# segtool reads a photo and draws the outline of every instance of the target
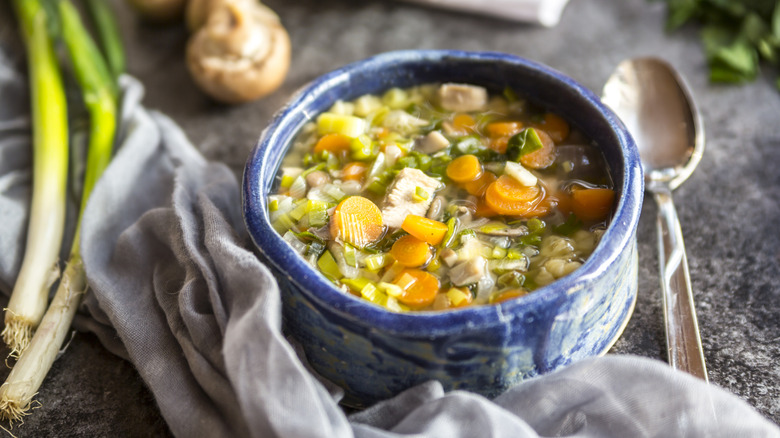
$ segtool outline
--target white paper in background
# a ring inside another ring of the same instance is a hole
[[[557,25],[564,8],[569,0],[402,0],[436,7],[464,11],[497,17],[508,20],[534,23],[549,27]]]

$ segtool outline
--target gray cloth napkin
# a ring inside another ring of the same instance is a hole
[[[225,165],[204,160],[173,121],[159,113],[147,111],[141,104],[142,86],[128,77],[124,77],[123,134],[115,158],[95,188],[84,217],[82,251],[90,287],[77,326],[94,332],[108,349],[132,362],[154,395],[164,417],[174,434],[181,437],[519,437],[558,436],[584,437],[685,436],[780,436],[780,430],[746,403],[726,391],[670,369],[662,362],[638,357],[614,356],[585,360],[560,371],[527,381],[492,401],[464,391],[445,392],[437,381],[421,385],[349,417],[338,406],[339,391],[312,374],[281,331],[279,290],[271,273],[254,255],[240,215],[239,183]],[[24,77],[5,61],[0,47],[0,243],[0,291],[7,295],[18,271],[22,253],[30,189],[30,130]]]

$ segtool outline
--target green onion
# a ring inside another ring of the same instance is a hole
[[[61,245],[65,218],[68,159],[68,138],[66,98],[61,75],[48,30],[47,15],[39,1],[15,0],[14,4],[28,52],[33,122],[33,188],[25,254],[5,315],[5,327],[2,333],[3,339],[16,355],[28,346],[32,332],[38,325],[46,309],[49,290],[58,275],[57,263]]]
[[[351,140],[350,144],[351,158],[357,161],[366,161],[375,158],[379,150],[378,145],[372,141],[370,137],[364,134],[362,134]]]
[[[47,373],[59,353],[81,299],[87,288],[86,277],[79,249],[82,216],[87,202],[95,183],[107,166],[111,158],[117,122],[117,106],[116,85],[97,47],[83,26],[77,11],[68,0],[60,0],[58,4],[63,38],[90,117],[91,126],[85,178],[79,215],[74,239],[66,267],[54,297],[30,343],[21,353],[6,381],[0,388],[0,410],[5,418],[18,421],[24,416]],[[14,0],[24,28],[33,29],[29,35],[42,47],[51,47],[45,32],[45,15],[37,0]],[[44,57],[32,55],[32,63],[42,63],[54,71],[51,55]],[[45,95],[47,106],[60,104],[57,100],[49,102],[53,95]],[[48,130],[58,127],[56,123],[51,126],[44,126]],[[62,160],[67,163],[67,156]]]
[[[416,202],[422,202],[426,201],[430,198],[430,194],[424,188],[417,186],[416,185],[415,190],[415,191],[413,195],[413,200]]]
[[[110,70],[114,77],[117,78],[125,71],[125,55],[121,37],[117,23],[109,1],[104,0],[86,0],[87,7],[94,23],[98,35]]]
[[[446,222],[447,230],[445,234],[441,243],[441,249],[448,248],[453,244],[455,238],[455,231],[458,227],[460,220],[456,217],[452,217]]]

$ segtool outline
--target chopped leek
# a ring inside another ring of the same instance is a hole
[[[543,148],[543,144],[536,131],[534,128],[527,128],[510,138],[507,145],[507,153],[511,158],[516,160],[523,156]]]
[[[343,276],[340,271],[337,263],[331,252],[329,250],[325,250],[318,260],[317,265],[322,273],[327,277],[332,280],[340,280]]]
[[[388,90],[383,94],[382,99],[382,103],[386,105],[392,109],[398,109],[403,108],[407,106],[409,102],[409,97],[407,92],[399,88],[395,87]]]
[[[353,116],[337,114],[327,112],[320,114],[317,118],[317,126],[319,134],[336,133],[341,134],[353,138],[363,134],[366,130],[366,123],[364,119]]]

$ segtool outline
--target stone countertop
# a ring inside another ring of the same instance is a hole
[[[224,161],[240,176],[247,155],[274,112],[300,87],[317,76],[342,65],[381,52],[399,49],[451,49],[504,51],[542,62],[576,79],[597,94],[617,63],[625,58],[649,55],[662,57],[678,68],[688,81],[701,109],[706,129],[707,148],[698,170],[674,195],[683,230],[710,381],[743,398],[769,419],[780,424],[780,213],[780,129],[777,124],[780,113],[780,95],[768,74],[745,86],[717,86],[707,83],[706,65],[695,28],[669,35],[664,33],[664,3],[641,0],[582,0],[570,2],[558,27],[549,29],[422,7],[389,0],[301,0],[294,2],[267,0],[290,32],[293,50],[292,66],[283,87],[264,100],[236,107],[219,106],[203,96],[189,78],[183,59],[187,35],[183,26],[160,27],[142,24],[125,4],[116,1],[128,50],[129,71],[147,85],[145,104],[174,118],[208,159]],[[104,350],[93,335],[78,333],[51,371],[38,396],[40,404],[22,425],[13,429],[14,436],[170,436],[150,394],[130,364]],[[639,295],[634,315],[611,353],[640,355],[665,360],[665,346],[656,250],[655,205],[649,197],[644,204],[638,231],[639,265]]]

